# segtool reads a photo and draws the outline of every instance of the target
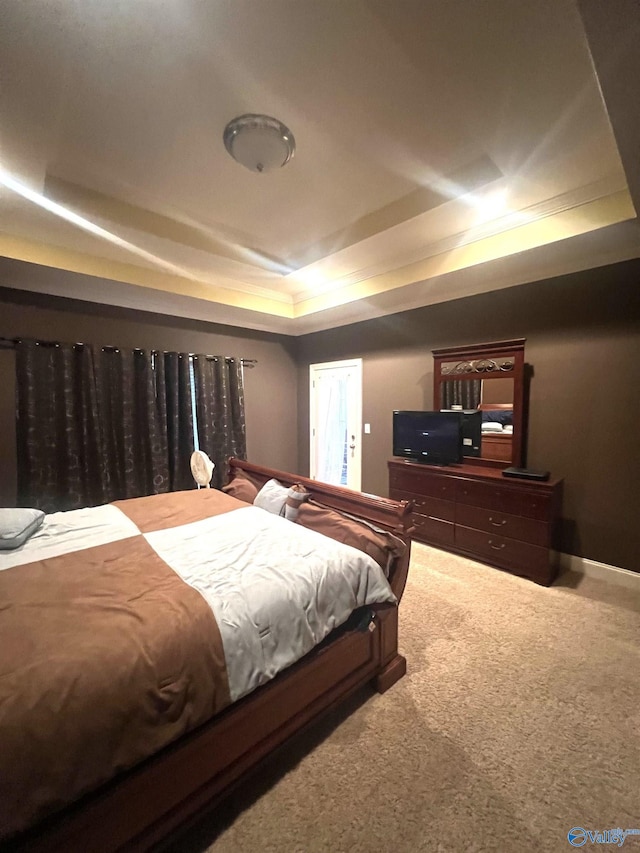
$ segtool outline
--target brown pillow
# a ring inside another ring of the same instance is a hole
[[[341,513],[315,502],[303,502],[299,509],[297,523],[358,549],[372,557],[387,574],[391,559],[404,553],[406,546],[402,540],[383,530],[375,530],[365,522],[360,522]]]
[[[222,491],[238,499],[248,503],[253,504],[254,500],[258,493],[258,489],[254,483],[241,471],[237,470],[233,479],[226,485],[222,487]]]

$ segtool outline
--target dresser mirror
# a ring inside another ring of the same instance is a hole
[[[522,466],[524,458],[525,400],[524,389],[524,339],[434,350],[434,410],[450,410],[463,412],[463,452],[465,464],[495,467]]]

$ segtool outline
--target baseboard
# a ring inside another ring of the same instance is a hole
[[[640,590],[640,573],[626,569],[606,564],[576,555],[560,553],[560,571],[570,571],[610,583]]]

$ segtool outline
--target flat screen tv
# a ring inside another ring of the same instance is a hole
[[[429,464],[446,465],[462,461],[462,418],[460,412],[416,411],[393,411],[393,455]]]

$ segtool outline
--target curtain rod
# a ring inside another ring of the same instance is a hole
[[[9,349],[14,348],[23,339],[17,338],[9,338],[0,336],[0,348]],[[242,365],[250,368],[254,366],[258,363],[257,359],[240,358]],[[56,341],[52,341],[36,340],[36,343],[45,346],[60,346],[62,342]],[[118,351],[121,347],[107,345],[100,347],[104,351]],[[204,354],[205,359],[216,360],[219,356]],[[143,348],[136,347],[131,349],[135,352],[145,352]],[[84,342],[75,342],[72,346],[85,346]],[[225,360],[234,360],[233,356],[224,356]],[[189,352],[189,356],[200,355],[195,353]],[[153,349],[149,352],[161,352]],[[163,350],[162,352],[167,353],[172,351]]]

